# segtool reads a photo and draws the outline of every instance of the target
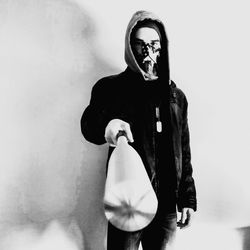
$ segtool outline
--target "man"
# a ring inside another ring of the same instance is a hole
[[[169,79],[168,40],[163,23],[152,13],[144,11],[138,11],[132,17],[128,25],[125,40],[125,60],[128,66],[125,71],[119,74],[102,78],[93,87],[90,103],[83,114],[81,122],[82,133],[87,140],[96,144],[101,144],[108,142],[111,146],[116,144],[118,131],[125,131],[129,144],[134,147],[141,157],[158,199],[158,208],[156,216],[145,229],[134,232],[125,232],[116,228],[109,223],[107,245],[108,250],[138,249],[140,241],[144,250],[151,250],[170,249],[176,231],[177,225],[183,228],[190,225],[193,212],[196,211],[196,191],[193,179],[189,141],[189,132],[187,118],[187,101],[183,92],[177,88],[174,82]],[[176,204],[181,215],[181,220],[177,223]],[[113,147],[110,147],[109,156],[112,151]]]

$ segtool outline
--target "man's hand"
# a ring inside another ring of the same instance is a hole
[[[177,222],[177,226],[181,228],[180,229],[186,228],[190,226],[191,224],[191,223],[193,216],[194,210],[191,208],[183,208],[181,213],[181,217],[180,221]]]
[[[133,138],[129,123],[119,119],[114,119],[110,121],[106,127],[105,132],[105,138],[107,142],[111,145],[116,145],[117,143],[117,138],[116,138],[119,131],[125,131],[127,138],[129,142],[133,142]]]

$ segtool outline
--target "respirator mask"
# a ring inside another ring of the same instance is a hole
[[[161,47],[160,46],[160,42],[155,43],[151,43],[151,44],[143,42],[142,47],[142,56],[141,61],[140,63],[143,70],[150,75],[157,75],[157,62],[158,58],[160,55],[160,51]]]
[[[142,70],[150,77],[153,79],[157,77],[158,72],[158,67],[157,63],[160,56],[161,46],[159,33],[153,28],[149,27],[141,27],[136,30],[136,31],[133,38],[132,43],[131,42],[133,52],[137,62]]]

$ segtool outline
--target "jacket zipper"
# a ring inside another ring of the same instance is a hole
[[[157,196],[159,195],[159,186],[158,179],[156,176],[156,169],[158,164],[157,161],[157,156],[158,138],[158,133],[161,133],[162,131],[162,123],[160,117],[160,110],[159,105],[155,105],[157,106],[154,106],[155,115],[154,116],[153,137],[154,154],[155,170],[154,175],[152,179],[154,183],[155,189]]]
[[[163,132],[162,131],[162,123],[160,117],[160,110],[159,106],[156,106],[155,110],[156,120],[156,131],[159,133]]]

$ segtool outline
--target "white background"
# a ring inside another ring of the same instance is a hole
[[[106,146],[95,146],[85,141],[80,132],[80,119],[83,111],[89,101],[91,87],[101,77],[119,72],[125,69],[124,54],[124,37],[127,24],[133,13],[141,9],[154,11],[165,23],[169,39],[170,65],[171,77],[186,94],[189,101],[189,121],[191,137],[192,159],[198,195],[198,207],[193,228],[181,234],[181,238],[196,232],[195,245],[193,241],[192,249],[200,248],[199,241],[210,227],[204,225],[217,225],[221,229],[209,231],[219,234],[224,230],[250,226],[249,149],[250,134],[249,110],[249,46],[250,42],[248,9],[247,1],[197,1],[162,1],[72,0],[0,0],[0,153],[0,235],[1,249],[41,249],[48,249],[51,244],[70,249],[103,249],[105,237],[106,223],[102,208],[102,199],[105,174]],[[218,245],[216,249],[221,249],[225,246]],[[233,238],[229,236],[226,241]]]

